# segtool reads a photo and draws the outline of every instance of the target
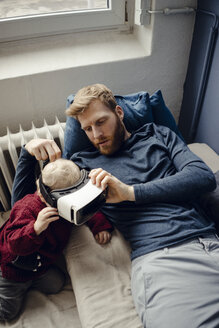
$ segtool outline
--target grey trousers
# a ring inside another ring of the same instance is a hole
[[[6,279],[2,277],[2,273],[0,269],[0,321],[8,321],[14,319],[19,313],[22,307],[24,298],[26,294],[30,288],[36,289],[46,294],[54,294],[59,292],[63,288],[65,281],[65,275],[57,266],[52,266],[47,272],[35,280],[31,281],[23,282],[17,282]]]
[[[172,327],[181,328],[214,328],[219,327],[219,241],[218,236],[212,234],[207,236],[198,238],[167,248],[150,253],[133,260],[132,265],[132,294],[137,311],[145,328],[168,328]]]

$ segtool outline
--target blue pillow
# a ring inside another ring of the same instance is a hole
[[[124,112],[124,119],[123,121],[125,125],[127,130],[130,132],[137,130],[145,124],[151,122],[153,122],[153,117],[150,103],[149,94],[146,92],[142,92],[130,94],[125,96],[115,95],[116,100],[118,105],[121,106]]]
[[[158,125],[162,125],[168,127],[173,131],[184,141],[184,140],[177,126],[174,118],[171,112],[167,107],[164,101],[161,90],[157,90],[154,94],[150,96],[150,102],[152,110],[153,115],[154,123]]]
[[[115,95],[116,100],[119,106],[123,107],[124,115],[124,123],[128,131],[132,131],[136,130],[145,124],[153,121],[153,119],[149,96],[148,92],[140,92],[123,96]],[[73,153],[83,150],[89,147],[93,147],[91,142],[88,139],[84,131],[81,129],[80,124],[77,120],[72,117],[67,117],[64,139],[64,145],[63,158],[70,158]],[[74,100],[74,95],[70,95],[67,99],[66,107],[67,109]]]

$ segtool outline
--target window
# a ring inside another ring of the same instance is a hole
[[[119,28],[128,28],[127,17],[127,8],[129,8],[130,4],[134,5],[133,0],[60,0],[24,0],[16,1],[16,7],[14,6],[15,2],[14,0],[0,0],[0,41],[14,40],[19,39],[29,38],[47,35],[51,35],[69,33],[76,31]]]
[[[80,10],[95,9],[108,9],[108,0],[71,0],[66,1],[54,0],[50,1],[38,0],[21,0],[16,2],[16,6],[14,6],[14,0],[4,0],[0,2],[0,18],[9,18],[22,16],[43,14],[59,12]]]

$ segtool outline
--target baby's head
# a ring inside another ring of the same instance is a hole
[[[80,179],[80,169],[73,161],[61,158],[49,163],[43,168],[42,173],[42,182],[52,190],[57,189],[61,189],[66,188],[71,186],[77,181]],[[39,193],[39,184],[37,180],[37,187]]]

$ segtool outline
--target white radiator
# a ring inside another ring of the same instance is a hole
[[[34,138],[39,138],[54,139],[63,150],[64,140],[64,135],[65,123],[61,123],[56,116],[54,125],[48,125],[44,119],[43,127],[36,128],[32,122],[32,127],[30,130],[24,131],[20,124],[20,129],[18,133],[11,133],[7,127],[7,135],[0,137],[0,203],[2,209],[6,211],[10,209],[11,207],[10,203],[11,199],[12,186],[19,155],[21,147],[25,144],[30,140]]]

